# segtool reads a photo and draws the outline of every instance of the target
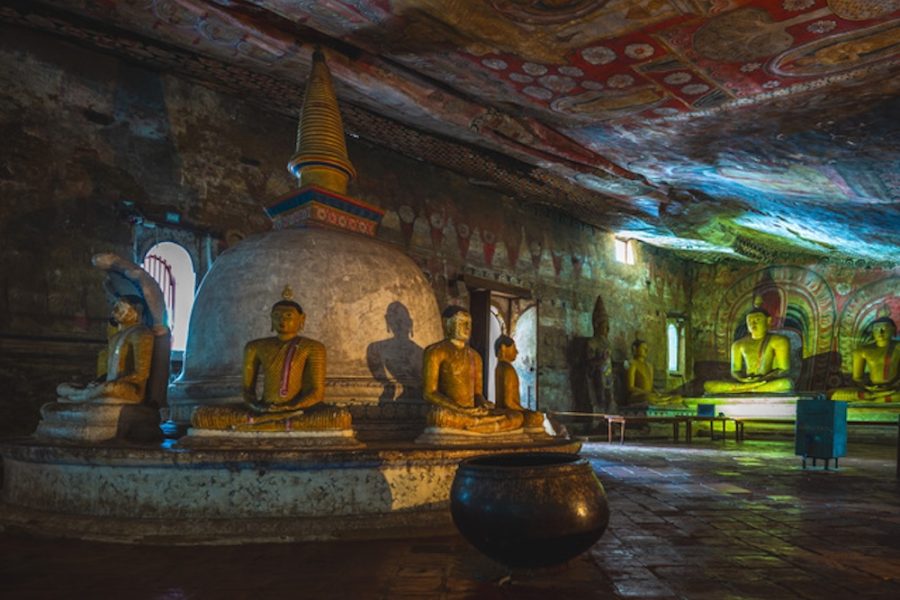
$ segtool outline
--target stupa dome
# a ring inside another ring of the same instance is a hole
[[[305,228],[274,231],[249,237],[219,256],[200,286],[191,317],[183,372],[170,389],[170,404],[188,409],[197,404],[235,402],[240,400],[243,347],[250,340],[271,335],[270,310],[288,284],[307,317],[303,335],[324,343],[327,353],[326,402],[349,403],[374,403],[380,400],[413,399],[419,395],[422,348],[442,338],[442,325],[434,292],[416,264],[402,252],[371,237],[325,228]]]

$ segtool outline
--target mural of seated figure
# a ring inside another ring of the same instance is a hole
[[[221,435],[215,432],[251,432],[271,434],[318,432],[337,434],[352,438],[350,411],[324,403],[326,358],[325,346],[319,342],[299,335],[305,323],[305,315],[300,305],[293,300],[290,288],[286,287],[281,301],[276,302],[271,309],[271,324],[276,336],[252,340],[245,345],[243,364],[243,405],[197,407],[193,415],[190,436]],[[263,379],[262,394],[257,398],[257,381],[261,372]]]
[[[872,324],[873,343],[860,346],[852,352],[852,376],[854,387],[834,389],[829,395],[832,400],[856,402],[893,402],[900,401],[900,346],[895,339],[897,328],[893,320],[887,316],[875,319]]]
[[[762,307],[754,307],[746,317],[746,323],[749,334],[733,343],[731,347],[731,381],[707,381],[704,385],[704,391],[708,394],[735,394],[748,393],[755,394],[792,392],[794,384],[789,375],[791,370],[790,357],[790,341],[786,336],[769,332],[771,317]]]
[[[446,441],[440,437],[457,436],[487,437],[491,434],[516,433],[522,436],[523,411],[504,408],[494,408],[483,396],[482,358],[467,343],[471,333],[471,315],[462,307],[451,306],[442,313],[445,339],[426,348],[423,357],[423,396],[426,402],[432,405],[426,416],[426,432],[417,440],[422,443]]]
[[[495,391],[496,407],[522,412],[525,432],[532,434],[545,434],[543,413],[526,409],[521,406],[519,383],[519,377],[512,363],[519,354],[514,341],[510,336],[500,335],[494,344],[497,363],[495,370]]]

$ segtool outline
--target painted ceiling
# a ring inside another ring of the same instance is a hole
[[[726,258],[768,260],[802,257],[900,265],[900,53],[900,0],[43,0],[11,3],[0,16],[77,39],[240,90],[261,102],[295,104],[305,77],[314,44],[325,49],[351,132],[383,142],[387,124],[398,123],[417,134],[391,137],[395,148],[504,187],[524,199],[554,204],[595,225],[705,260]],[[485,151],[484,160],[448,160],[442,144]]]

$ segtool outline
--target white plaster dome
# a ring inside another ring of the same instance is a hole
[[[170,406],[233,402],[240,400],[243,347],[249,340],[271,336],[270,310],[288,284],[307,317],[302,335],[322,342],[327,349],[326,402],[351,403],[373,403],[383,400],[416,400],[420,392],[422,348],[442,338],[441,318],[433,290],[416,264],[401,251],[375,239],[334,230],[313,228],[280,230],[252,236],[220,255],[199,287],[190,322],[183,372],[170,389]]]

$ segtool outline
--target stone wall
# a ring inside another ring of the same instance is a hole
[[[88,262],[94,253],[111,251],[134,259],[153,242],[172,239],[187,246],[202,274],[209,259],[243,237],[270,227],[261,207],[294,186],[284,166],[293,149],[295,122],[178,77],[158,73],[34,33],[6,27],[0,33],[0,271],[0,434],[30,434],[37,422],[39,405],[53,399],[56,382],[93,373],[96,352],[103,344],[108,307],[101,286],[102,277]],[[591,335],[591,313],[596,295],[602,293],[611,319],[610,339],[619,371],[635,334],[647,340],[663,386],[666,313],[688,314],[688,265],[663,252],[638,245],[635,266],[613,262],[613,237],[554,210],[506,196],[499,190],[352,138],[348,150],[360,174],[349,193],[388,210],[378,237],[405,249],[431,281],[440,304],[467,302],[465,286],[457,281],[464,274],[531,290],[539,305],[539,407],[562,409],[576,407],[570,375],[576,339]]]

